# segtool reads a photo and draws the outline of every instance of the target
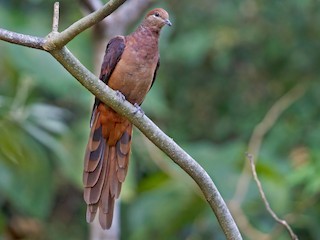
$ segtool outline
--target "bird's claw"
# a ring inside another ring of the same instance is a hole
[[[135,103],[134,106],[136,109],[133,113],[133,114],[137,114],[139,111],[142,115],[143,117],[145,114],[143,110],[139,104]]]
[[[126,99],[124,95],[118,90],[114,91],[116,92],[117,97],[121,99],[123,101],[127,100]]]

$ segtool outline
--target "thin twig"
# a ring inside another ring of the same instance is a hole
[[[254,156],[255,155],[247,153],[246,156],[250,163],[251,169],[253,176],[254,179],[257,185],[259,192],[267,210],[276,222],[277,222],[282,225],[286,228],[290,235],[291,239],[296,240],[298,240],[298,238],[293,231],[289,225],[285,220],[279,218],[270,206],[270,205],[263,190],[262,185],[259,179],[258,178],[254,161]]]
[[[309,84],[304,83],[297,85],[291,89],[289,91],[273,104],[260,123],[256,125],[251,136],[248,146],[248,152],[253,153],[257,157],[259,154],[262,143],[265,136],[268,132],[274,125],[283,112],[287,109],[304,94]],[[243,212],[240,208],[243,201],[247,193],[251,177],[249,173],[250,171],[250,165],[248,161],[245,161],[243,169],[237,184],[234,196],[229,203],[231,209],[235,216],[235,219],[239,222],[245,222],[240,219],[247,219]],[[265,234],[257,230],[255,231],[247,231],[254,228],[249,223],[249,221],[245,221],[250,225],[244,225],[242,229],[240,224],[240,229],[245,232],[247,236],[253,239],[257,239],[257,234],[250,234],[253,233],[258,233],[262,236]]]
[[[58,32],[59,24],[59,2],[55,2],[54,5],[53,21],[52,28],[52,32]]]
[[[291,89],[284,95],[280,99],[275,102],[266,114],[263,119],[260,123],[256,125],[251,136],[248,146],[248,152],[253,153],[256,158],[259,154],[262,142],[265,136],[279,118],[283,112],[287,109],[304,94],[309,84],[304,83],[297,85]],[[249,176],[250,168],[248,162],[246,161],[242,171],[242,173],[237,184],[234,196],[233,197],[233,201],[238,201],[240,206],[247,192],[250,180],[250,174]]]

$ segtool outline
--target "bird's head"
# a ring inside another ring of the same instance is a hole
[[[165,25],[171,26],[172,24],[169,19],[169,15],[164,9],[160,8],[156,8],[149,12],[145,18],[144,23],[146,25],[153,28],[157,28],[160,29]]]

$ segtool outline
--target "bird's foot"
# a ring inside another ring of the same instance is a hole
[[[126,99],[124,95],[118,90],[114,91],[116,92],[117,97],[121,99],[123,101],[127,100]]]
[[[136,109],[133,113],[133,114],[137,114],[139,111],[142,115],[143,117],[145,114],[143,110],[139,104],[135,103],[134,106]]]

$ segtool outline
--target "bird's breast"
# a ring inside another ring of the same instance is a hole
[[[121,92],[125,96],[127,100],[134,104],[135,103],[141,104],[151,86],[159,55],[157,46],[153,49],[146,46],[135,44],[137,45],[127,45],[118,63],[109,79],[108,85],[112,88]]]

